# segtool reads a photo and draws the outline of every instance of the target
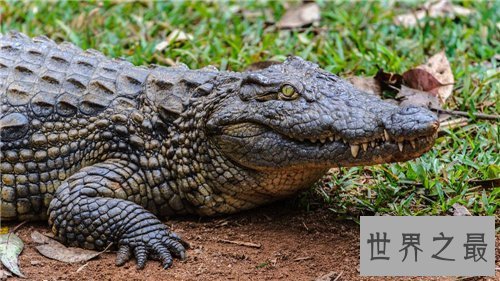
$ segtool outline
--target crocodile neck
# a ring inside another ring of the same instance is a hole
[[[156,183],[161,189],[174,191],[180,197],[179,201],[187,212],[202,215],[228,214],[251,208],[287,197],[309,187],[325,173],[327,169],[294,169],[258,170],[243,166],[225,156],[207,132],[206,124],[215,107],[224,103],[224,95],[213,95],[205,98],[202,93],[194,98],[191,93],[196,93],[195,88],[183,93],[174,89],[186,89],[186,84],[194,88],[199,87],[211,79],[211,83],[226,83],[229,79],[238,85],[239,73],[218,72],[217,75],[198,70],[186,70],[178,71],[159,67],[149,78],[158,86],[151,92],[145,91],[145,98],[140,111],[148,113],[147,119],[151,120],[153,130],[158,136],[161,146],[156,153],[149,147],[144,164],[152,158],[158,159],[163,179],[160,184]],[[167,193],[165,200],[173,195]],[[186,76],[192,80],[187,84]],[[176,76],[183,81],[174,80]]]

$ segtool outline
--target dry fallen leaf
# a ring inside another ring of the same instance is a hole
[[[435,77],[443,86],[437,88],[433,91],[430,91],[437,95],[441,103],[444,104],[446,100],[450,97],[453,91],[454,77],[451,68],[450,64],[446,56],[444,50],[432,56],[425,64],[416,67],[427,71]]]
[[[177,29],[176,29],[169,33],[169,34],[165,40],[156,45],[155,50],[159,51],[161,52],[173,43],[178,42],[182,42],[193,39],[193,36],[182,31]]]
[[[380,68],[374,78],[377,82],[378,81],[383,90],[386,90],[394,92],[395,90],[400,89],[403,82],[403,78],[402,75],[395,73],[389,73],[385,72],[381,69]]]
[[[0,235],[0,259],[2,264],[11,272],[16,275],[20,277],[26,277],[22,273],[19,268],[18,261],[18,255],[23,251],[24,244],[20,238],[14,233],[10,231],[10,233]]]
[[[320,20],[320,9],[317,3],[308,3],[297,7],[287,10],[280,20],[278,21],[276,25],[278,28],[285,29],[297,28],[311,24]]]
[[[423,69],[418,68],[414,68],[407,71],[403,73],[404,84],[409,87],[415,89],[422,91],[430,92],[435,89],[439,87],[443,86],[434,76],[427,71]]]
[[[437,97],[430,93],[410,88],[403,85],[402,84],[400,92],[397,94],[396,99],[401,99],[400,106],[407,106],[411,105],[416,106],[420,106],[428,108],[432,107],[435,108],[441,108]]]
[[[56,241],[36,231],[34,231],[31,235],[32,240],[36,243],[41,244],[35,247],[42,255],[48,258],[68,263],[74,263],[87,261],[96,257],[102,253],[102,252],[93,251],[80,248],[72,247],[67,247]]]
[[[379,83],[376,79],[371,77],[367,77],[353,76],[353,77],[346,78],[354,87],[367,93],[375,95],[380,96],[382,95],[382,91],[381,87]]]
[[[408,13],[396,16],[394,20],[396,25],[400,25],[406,27],[411,27],[417,25],[418,21],[422,19],[427,16],[432,18],[445,17],[453,18],[457,16],[466,16],[474,13],[474,11],[457,5],[453,5],[450,0],[441,0],[436,2],[430,1],[426,2],[421,9]]]
[[[454,209],[453,216],[471,216],[471,214],[468,209],[464,206],[458,203],[454,203],[452,206]]]
[[[448,59],[443,51],[433,56],[425,63],[407,71],[403,75],[404,83],[411,88],[427,92],[436,95],[441,105],[451,96],[453,89],[454,78]]]

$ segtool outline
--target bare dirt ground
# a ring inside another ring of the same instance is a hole
[[[45,258],[38,253],[30,237],[30,233],[35,230],[45,233],[51,231],[45,223],[23,225],[17,233],[25,243],[25,248],[20,257],[20,267],[29,280],[213,280],[314,280],[326,274],[331,273],[325,280],[407,280],[411,278],[363,278],[359,276],[359,226],[353,222],[339,221],[329,210],[316,210],[308,212],[293,209],[285,202],[228,217],[207,219],[189,218],[167,221],[168,224],[191,244],[187,259],[183,261],[176,260],[172,268],[164,271],[157,261],[149,261],[143,271],[136,270],[134,260],[119,268],[114,265],[115,253],[104,253],[99,257],[84,264],[67,264]],[[219,240],[243,241],[262,245],[258,248],[224,243]],[[500,280],[500,272],[496,271],[496,277],[484,278],[470,278],[465,280]],[[436,278],[416,277],[412,280],[458,280],[455,278]],[[496,248],[496,266],[500,267],[500,247]],[[496,245],[500,245],[500,235],[497,235]]]

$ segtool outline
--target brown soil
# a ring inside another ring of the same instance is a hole
[[[167,223],[191,244],[187,259],[183,261],[176,260],[172,268],[164,271],[157,261],[149,261],[143,271],[136,270],[134,260],[119,268],[114,265],[115,253],[106,253],[84,264],[67,264],[45,258],[38,253],[30,237],[32,231],[37,230],[43,233],[49,232],[48,226],[42,223],[24,225],[17,233],[25,243],[25,248],[20,257],[20,267],[29,280],[213,280],[313,280],[331,272],[329,277],[322,280],[406,280],[410,278],[360,278],[359,273],[359,226],[353,222],[339,221],[329,210],[317,210],[309,212],[291,209],[288,203],[279,203],[274,205],[229,217],[208,219],[193,219],[171,220]],[[262,245],[259,248],[223,243],[220,239],[249,242]],[[413,280],[457,280],[454,278],[431,278],[417,277]],[[500,280],[500,272],[497,271],[496,277],[467,279],[468,280]],[[497,267],[500,267],[500,247],[496,248]],[[500,245],[500,235],[497,235],[497,245]]]

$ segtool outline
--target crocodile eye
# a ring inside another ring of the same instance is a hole
[[[286,84],[282,86],[279,93],[279,99],[284,100],[294,100],[298,98],[299,96],[299,95],[295,88],[292,86],[288,84]]]

